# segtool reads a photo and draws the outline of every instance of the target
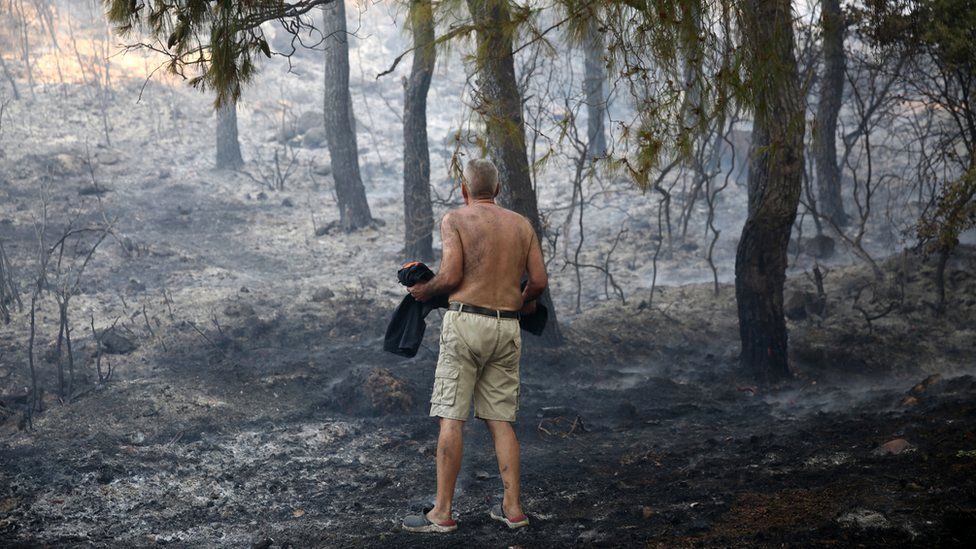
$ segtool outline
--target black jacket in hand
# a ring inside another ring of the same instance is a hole
[[[407,294],[396,309],[386,331],[384,342],[384,350],[401,356],[412,357],[416,355],[422,342],[426,327],[425,317],[433,310],[439,308],[447,308],[449,304],[447,295],[440,295],[422,303]],[[435,275],[428,266],[421,262],[411,262],[398,269],[397,278],[402,285],[409,287],[421,281],[427,282]],[[541,304],[537,304],[536,311],[530,315],[523,315],[520,319],[520,324],[523,329],[537,336],[542,334],[548,318],[548,309]]]

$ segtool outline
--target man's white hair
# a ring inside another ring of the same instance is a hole
[[[470,197],[477,198],[491,197],[495,196],[499,184],[497,168],[491,160],[482,158],[484,159],[472,159],[467,162],[464,169],[464,183]]]

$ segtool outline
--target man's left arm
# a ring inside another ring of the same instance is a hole
[[[409,293],[420,302],[426,301],[436,296],[449,293],[460,285],[463,273],[463,251],[460,236],[454,223],[453,215],[449,212],[442,220],[441,226],[442,248],[442,256],[439,269],[436,275],[427,282],[418,283],[409,288]]]

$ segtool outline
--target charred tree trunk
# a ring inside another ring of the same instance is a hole
[[[411,73],[405,87],[403,131],[404,137],[404,187],[405,239],[404,254],[407,259],[428,261],[433,258],[432,235],[434,224],[429,183],[430,179],[430,165],[426,116],[427,96],[436,60],[434,24],[431,0],[410,0],[409,19],[413,35],[414,49]]]
[[[602,157],[606,154],[607,148],[605,132],[606,100],[604,93],[604,88],[607,77],[606,68],[604,60],[604,48],[603,37],[598,28],[596,18],[591,16],[587,21],[584,49],[584,78],[583,83],[587,109],[587,120],[588,156],[593,157]]]
[[[237,169],[244,165],[239,145],[237,119],[236,106],[232,101],[228,101],[217,110],[216,115],[217,119],[216,134],[216,168],[221,169]]]
[[[787,262],[787,246],[799,202],[803,161],[804,110],[793,46],[792,12],[789,0],[746,0],[740,12],[753,94],[754,126],[748,178],[748,214],[737,249],[735,271],[736,293],[741,343],[741,363],[762,383],[774,383],[789,377],[788,356],[788,339],[783,310],[783,292]]]
[[[815,123],[813,127],[813,141],[812,146],[816,170],[818,213],[840,227],[848,224],[849,219],[844,210],[841,191],[841,173],[836,154],[836,134],[838,114],[842,105],[845,67],[844,38],[844,19],[839,0],[822,0],[823,53],[824,69],[820,87],[820,93]]]
[[[358,149],[355,130],[351,115],[352,111],[349,84],[348,38],[344,1],[335,1],[324,7],[323,26],[325,57],[324,127],[330,155],[340,217],[340,225],[343,230],[350,231],[370,225],[372,220],[358,163]]]
[[[515,73],[512,42],[513,25],[510,19],[508,0],[467,0],[476,27],[478,62],[475,96],[476,110],[485,122],[487,152],[497,166],[501,186],[500,201],[504,206],[523,215],[529,220],[541,242],[543,231],[538,210],[536,193],[532,185],[526,151],[524,123]],[[542,337],[545,345],[559,345],[563,340],[548,289],[539,300],[549,309],[549,321]]]

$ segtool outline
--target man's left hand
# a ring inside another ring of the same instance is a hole
[[[408,288],[408,292],[419,302],[425,302],[433,297],[429,290],[428,283],[426,282],[419,282]]]

